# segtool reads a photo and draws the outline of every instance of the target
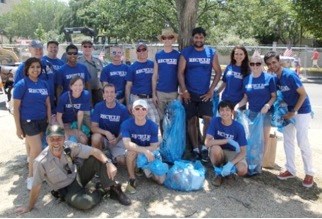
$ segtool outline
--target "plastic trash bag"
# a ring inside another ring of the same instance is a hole
[[[163,140],[160,146],[160,152],[164,161],[170,163],[174,163],[174,161],[181,159],[183,154],[185,150],[186,142],[186,138],[185,115],[185,111],[180,101],[176,100],[170,102],[167,107],[165,115],[163,121]]]
[[[242,113],[240,111],[237,115],[237,121],[241,123],[244,127],[248,144],[246,147],[246,159],[248,166],[248,175],[252,175],[256,174],[261,173],[262,166],[262,162],[264,150],[264,138],[263,123],[264,117],[262,113],[255,113],[247,110]]]
[[[293,118],[289,119],[291,120],[286,120],[282,117],[289,112],[286,104],[283,100],[282,93],[279,91],[277,91],[277,97],[273,105],[273,108],[274,110],[272,114],[272,118],[271,123],[272,127],[277,127],[277,129],[279,132],[283,132],[284,127],[291,123],[295,124],[295,119]]]
[[[218,115],[218,111],[219,99],[219,95],[216,91],[213,96],[213,108],[212,112],[213,110],[213,115],[214,117]]]
[[[168,171],[169,169],[168,164],[162,162],[162,159],[159,151],[157,150],[153,151],[153,152],[155,159],[149,163],[147,157],[142,153],[138,154],[138,156],[136,162],[138,168],[147,169],[151,171],[152,173],[153,174],[159,176],[165,175]]]
[[[173,166],[169,170],[165,181],[164,184],[167,188],[182,191],[193,191],[202,189],[204,184],[205,176],[205,169],[199,160],[193,163],[193,162],[182,160],[178,161],[175,161]]]

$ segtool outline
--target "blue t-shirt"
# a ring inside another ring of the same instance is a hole
[[[121,128],[121,133],[122,137],[129,138],[131,139],[131,141],[139,146],[143,146],[148,147],[152,143],[157,143],[158,141],[158,125],[149,119],[147,119],[145,124],[143,126],[139,126],[135,124],[135,122],[134,118],[130,118],[128,119],[122,123]]]
[[[152,95],[152,79],[154,64],[151,60],[147,60],[146,62],[142,63],[137,61],[132,64],[129,69],[129,71],[126,77],[126,80],[132,82],[131,94],[135,94],[135,95],[139,94],[143,94]]]
[[[77,113],[79,110],[82,111],[89,111],[90,109],[91,104],[90,99],[90,95],[88,91],[87,90],[83,90],[80,97],[76,98],[75,99],[72,95],[70,90],[62,94],[59,100],[57,107],[57,112],[61,113],[63,114],[62,119],[64,123],[71,123],[75,121],[77,121]],[[69,95],[71,97],[71,101],[69,97]]]
[[[287,103],[288,107],[288,110],[291,111],[294,107],[299,99],[299,95],[296,90],[301,87],[303,86],[303,85],[298,76],[295,72],[290,69],[285,68],[284,67],[280,78],[278,79],[277,84],[278,89],[282,91],[283,100]],[[303,114],[312,112],[311,111],[311,106],[310,101],[308,96],[307,95],[302,105],[298,111],[299,114]]]
[[[119,136],[120,132],[120,127],[122,122],[129,118],[129,114],[127,108],[123,105],[117,102],[114,108],[108,108],[105,101],[101,101],[95,105],[94,109],[92,112],[91,117],[91,121],[99,124],[99,128],[110,131],[114,136]]]
[[[213,59],[215,55],[215,50],[209,47],[204,47],[204,50],[198,52],[193,46],[189,46],[182,50],[182,55],[186,61],[185,76],[185,80],[186,86],[188,91],[201,95],[207,93],[209,89],[212,70]]]
[[[226,67],[222,80],[226,83],[226,86],[222,94],[222,100],[229,101],[233,103],[233,104],[237,104],[243,97],[243,80],[244,78],[241,72],[241,67],[239,66],[233,65],[231,64]]]
[[[244,93],[246,93],[248,99],[249,105],[249,109],[254,112],[260,112],[262,108],[271,98],[271,93],[276,92],[276,86],[274,78],[271,74],[264,72],[262,72],[260,76],[256,78],[255,78],[251,75],[249,75],[244,79],[243,83]],[[270,112],[272,109],[271,107]]]
[[[65,64],[62,60],[58,58],[54,59],[47,57],[49,56],[45,56],[41,59],[46,61],[50,63],[51,63],[52,66],[54,71],[57,72],[61,67],[62,66]]]
[[[20,118],[23,120],[39,120],[47,118],[47,113],[46,100],[48,96],[49,98],[49,93],[48,84],[44,81],[40,79],[36,82],[32,81],[29,77],[25,77],[24,79],[20,80],[15,85],[13,94],[13,98],[21,100],[20,113]]]
[[[244,127],[238,122],[234,120],[233,120],[231,125],[227,126],[223,124],[222,123],[222,119],[219,117],[213,117],[211,121],[210,122],[207,132],[207,134],[213,136],[215,140],[226,139],[232,139],[236,141],[242,147],[247,145],[247,142]],[[228,150],[235,151],[235,147],[229,144],[224,144],[226,145],[221,145],[222,148]]]
[[[75,76],[79,76],[84,79],[84,83],[88,82],[91,78],[91,76],[86,66],[82,64],[78,63],[74,66],[71,66],[67,64],[63,65],[58,71],[56,83],[59,85],[63,86],[63,92],[69,91],[70,89],[70,80]]]
[[[158,66],[158,78],[156,90],[163,92],[177,92],[178,90],[178,78],[177,74],[179,57],[180,57],[180,53],[176,50],[172,50],[172,51],[168,53],[163,50],[160,51],[155,54],[155,59]]]
[[[101,82],[105,82],[113,84],[115,86],[117,95],[117,98],[120,99],[124,97],[126,81],[125,79],[128,71],[129,70],[129,66],[125,64],[115,65],[112,63],[103,68],[103,69],[100,76],[100,80]]]

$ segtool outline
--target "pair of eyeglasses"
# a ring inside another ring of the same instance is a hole
[[[147,109],[143,107],[135,107],[134,110],[136,111],[143,110],[141,111],[146,111]]]
[[[262,63],[258,62],[254,63],[255,62],[250,62],[249,65],[253,67],[253,66],[257,65],[255,66],[261,66]]]
[[[174,36],[172,35],[168,36],[161,36],[161,39],[164,40],[170,40],[174,39]]]
[[[78,52],[67,52],[67,55],[76,55],[74,56],[78,55]]]
[[[92,46],[90,45],[85,45],[82,47],[87,48],[92,48]]]
[[[111,54],[114,55],[122,55],[122,52],[120,51],[112,51]]]
[[[148,50],[145,48],[141,48],[143,49],[138,49],[135,51],[140,52],[144,52]]]

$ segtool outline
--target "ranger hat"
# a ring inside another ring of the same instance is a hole
[[[60,126],[56,124],[54,125],[50,125],[47,127],[46,134],[47,137],[56,136],[65,136],[64,128],[60,127]]]

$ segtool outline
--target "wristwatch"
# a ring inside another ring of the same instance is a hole
[[[105,165],[112,163],[113,162],[109,159],[107,159],[107,162],[106,160]]]

